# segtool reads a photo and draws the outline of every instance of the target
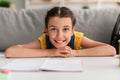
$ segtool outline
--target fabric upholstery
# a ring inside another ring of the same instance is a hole
[[[37,9],[25,9],[17,10],[5,8],[0,8],[0,50],[4,50],[7,48],[12,45],[24,43],[30,42],[34,40],[38,39],[38,38],[44,31],[45,24],[44,23],[44,18],[46,14],[46,13],[49,8]],[[118,8],[111,8],[93,9],[86,9],[84,10],[80,8],[76,9],[71,8],[71,9],[74,13],[77,19],[77,24],[76,22],[75,29],[78,31],[80,31],[84,33],[84,35],[90,38],[95,40],[100,41],[107,43],[110,43],[111,36],[112,30],[114,26],[117,19],[118,14],[120,13],[120,9]]]

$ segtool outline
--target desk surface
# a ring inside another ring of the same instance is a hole
[[[83,65],[83,72],[11,72],[11,79],[9,80],[120,80],[120,68],[118,66],[118,61],[119,63],[118,57],[114,56],[116,57],[73,57],[74,60],[74,58],[78,59],[82,59]],[[0,67],[6,64],[15,59],[16,58],[12,59],[6,59],[2,54],[0,57]]]

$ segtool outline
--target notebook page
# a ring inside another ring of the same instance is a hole
[[[39,71],[39,67],[40,67],[42,63],[43,65],[43,62],[47,59],[42,58],[44,59],[16,59],[6,65],[1,68],[2,69],[8,69],[12,71]]]
[[[83,71],[82,63],[80,59],[78,60],[79,59],[65,58],[58,58],[60,59],[56,58],[50,58],[48,59],[44,62],[40,68],[40,69],[44,70],[55,71]]]

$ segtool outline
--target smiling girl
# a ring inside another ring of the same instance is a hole
[[[95,41],[84,36],[85,35],[81,32],[78,32],[74,30],[75,25],[76,21],[75,17],[70,9],[69,9],[65,7],[55,7],[51,9],[47,12],[47,14],[45,18],[45,33],[44,33],[36,40],[32,42],[24,44],[15,45],[8,48],[5,52],[5,56],[8,57],[68,57],[85,56],[114,56],[116,53],[115,48],[107,44],[101,42]]]

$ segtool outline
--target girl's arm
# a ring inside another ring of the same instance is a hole
[[[69,53],[70,55],[70,51],[71,50],[62,48],[60,49],[40,49],[40,44],[39,40],[35,40],[37,41],[34,41],[30,43],[18,45],[12,46],[8,48],[5,52],[5,56],[11,58],[9,57],[16,58],[30,58],[33,57],[31,58],[38,57],[67,57],[66,54]]]
[[[7,49],[6,48],[5,55],[7,57],[33,57],[44,56],[44,54],[40,54],[39,52],[40,46],[40,42],[37,40],[26,44],[15,45],[10,47]]]
[[[73,50],[73,54],[74,52],[73,56],[112,56],[116,55],[116,51],[115,48],[108,44],[103,43],[92,40],[86,37],[83,37],[81,44],[83,48],[84,48],[86,49],[77,50]]]

